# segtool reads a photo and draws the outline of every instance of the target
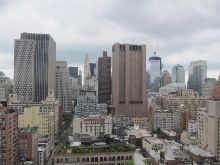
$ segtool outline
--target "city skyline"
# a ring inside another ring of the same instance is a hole
[[[164,69],[170,69],[176,64],[182,64],[186,70],[186,77],[188,74],[187,72],[190,61],[201,60],[207,60],[208,66],[208,77],[218,77],[220,57],[218,55],[218,49],[220,45],[219,36],[219,25],[216,21],[219,17],[218,7],[220,2],[216,1],[208,2],[204,0],[200,1],[175,1],[171,0],[164,2],[160,0],[150,1],[142,1],[134,2],[130,0],[125,3],[113,0],[103,1],[96,0],[92,2],[85,0],[82,2],[73,2],[67,1],[65,3],[57,1],[53,1],[53,8],[50,1],[45,1],[43,6],[41,1],[0,1],[1,16],[0,17],[1,23],[0,56],[1,57],[0,68],[9,77],[13,77],[13,39],[18,37],[21,32],[40,33],[47,33],[52,35],[57,44],[57,59],[68,61],[68,66],[82,66],[84,57],[87,51],[91,61],[95,62],[105,49],[111,53],[111,46],[116,42],[136,44],[146,44],[147,48],[147,57],[152,56],[154,51],[161,57],[164,65]],[[133,10],[135,6],[141,9],[137,11]],[[124,11],[120,10],[121,6],[125,6]],[[52,9],[59,7],[59,11]]]

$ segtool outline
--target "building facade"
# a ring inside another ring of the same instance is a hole
[[[126,115],[130,117],[146,117],[147,113],[146,104],[146,86],[145,82],[146,70],[146,45],[138,45],[122,44],[116,43],[112,48],[112,102],[116,109],[115,114],[118,115]]]
[[[80,96],[77,97],[77,105],[75,107],[75,116],[80,117],[86,117],[92,115],[100,115],[104,116],[107,115],[107,108],[108,108],[107,104],[103,103],[104,104],[97,104],[97,98],[95,94],[97,92],[93,91],[83,91],[82,89]]]
[[[218,81],[214,78],[206,78],[203,83],[202,86],[202,96],[204,96],[210,98],[212,96],[212,92],[217,82]]]
[[[69,71],[70,77],[78,78],[79,74],[78,73],[78,67],[69,67]]]
[[[106,134],[112,134],[112,118],[108,116],[90,116],[86,117],[77,117],[73,118],[73,133],[84,134],[88,134],[91,136],[100,137],[98,136],[103,136]]]
[[[18,119],[17,114],[14,110],[5,108],[7,107],[0,107],[0,149],[0,161],[1,165],[13,165],[18,163]]]
[[[171,83],[171,74],[166,70],[165,69],[162,73],[162,79],[161,84],[162,82],[161,86],[165,86]]]
[[[103,53],[103,57],[99,57],[98,60],[98,95],[98,102],[100,103],[104,103],[108,104],[111,100],[111,84],[112,86],[111,79],[111,57],[108,57],[107,55],[107,51],[104,51]]]
[[[207,62],[202,60],[198,60],[200,61],[194,61],[190,63],[189,70],[188,84],[187,87],[188,89],[192,89],[198,92],[201,97],[202,93],[202,85],[205,79],[206,77],[207,79]]]
[[[179,64],[175,65],[172,69],[172,83],[185,83],[185,70],[183,66]]]
[[[21,129],[19,130],[18,135],[18,144],[19,158],[25,160],[31,160],[37,163],[38,159],[38,153],[37,155],[38,147],[38,138],[37,127],[26,127],[28,128]]]
[[[14,45],[14,93],[17,93],[19,98],[26,102],[38,102],[46,98],[48,93],[48,89],[55,89],[55,74],[56,52],[56,44],[52,37],[48,34],[42,34],[28,33],[24,32],[26,33],[21,33],[20,39],[16,39]]]
[[[156,52],[154,52],[154,56],[150,57],[149,58],[148,62],[149,64],[149,68],[148,72],[150,77],[150,88],[152,92],[158,92],[160,87],[161,87],[161,78],[162,64],[161,57],[156,56]]]
[[[70,79],[68,70],[67,65],[68,64],[64,61],[57,61],[56,64],[56,86],[55,95],[57,99],[59,99],[60,104],[62,107],[64,113],[71,113],[72,111],[72,100],[70,88]]]

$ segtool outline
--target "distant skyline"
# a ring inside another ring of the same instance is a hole
[[[184,66],[186,70],[186,82],[188,75],[188,68],[190,61],[199,60],[207,60],[208,68],[208,77],[212,77],[217,78],[220,73],[220,57],[219,53],[220,45],[220,10],[219,12],[220,0],[214,0],[210,1],[204,0],[166,0],[140,0],[136,1],[132,0],[82,0],[78,1],[66,0],[61,1],[55,0],[0,0],[0,19],[1,25],[0,36],[0,71],[2,71],[8,76],[13,78],[14,39],[18,39],[21,32],[38,33],[48,33],[53,37],[56,42],[57,48],[57,60],[64,60],[68,62],[68,66],[78,66],[82,69],[84,58],[87,51],[90,61],[93,62],[97,61],[99,56],[102,56],[102,50],[108,50],[108,56],[112,54],[112,45],[117,42],[123,43],[140,44],[146,44],[147,48],[147,57],[152,56],[154,51],[162,58],[163,68],[169,70],[176,64],[180,64]]]

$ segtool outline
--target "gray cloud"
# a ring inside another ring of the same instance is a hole
[[[204,0],[150,0],[104,0],[82,0],[78,1],[66,0],[62,1],[54,0],[22,0],[18,1],[14,0],[0,0],[0,21],[1,27],[0,36],[0,60],[0,70],[3,70],[12,77],[13,69],[13,40],[19,37],[20,33],[25,31],[27,32],[50,33],[57,43],[57,60],[67,60],[69,65],[82,65],[86,51],[89,54],[91,61],[96,61],[98,57],[102,55],[102,50],[108,50],[111,55],[111,46],[116,42],[121,42],[143,44],[147,44],[147,55],[150,56],[156,50],[162,58],[165,68],[170,69],[176,63],[182,64],[187,68],[191,60],[204,59],[208,61],[209,72],[210,76],[217,76],[219,68],[220,26],[219,20],[220,18],[220,12],[218,8],[220,5],[220,0],[214,0],[210,1]]]

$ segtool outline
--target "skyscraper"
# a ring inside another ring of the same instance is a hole
[[[206,77],[207,79],[207,62],[203,60],[197,60],[199,61],[194,61],[190,63],[189,70],[189,76],[187,88],[190,89],[192,89],[198,92],[201,97],[202,93],[202,84],[204,81]]]
[[[84,79],[84,84],[85,84],[87,79],[90,77],[91,77],[90,70],[89,61],[88,54],[86,54],[84,64],[84,77],[83,81]]]
[[[146,45],[139,45],[123,44],[115,43],[112,48],[112,98],[113,104],[116,108],[115,115],[126,115],[130,117],[146,117],[146,88],[145,84],[146,68]]]
[[[110,101],[111,101],[111,68],[111,57],[108,57],[107,55],[107,51],[104,51],[103,53],[103,57],[99,57],[98,60],[98,76],[99,74],[98,83],[98,102],[101,103],[106,103],[106,104]]]
[[[203,83],[202,86],[202,96],[211,97],[212,96],[212,92],[217,82],[216,78],[206,78]]]
[[[166,70],[165,69],[162,73],[162,83],[161,81],[163,87],[164,86],[165,86],[171,83],[171,74]]]
[[[172,83],[185,83],[185,70],[183,66],[179,64],[175,65],[172,69]]]
[[[148,72],[150,77],[150,88],[152,92],[157,92],[159,91],[159,87],[161,87],[161,74],[162,66],[161,57],[156,56],[156,52],[154,52],[154,56],[150,57],[149,58],[149,68]]]
[[[69,73],[71,77],[78,78],[78,67],[69,67]]]
[[[18,95],[23,101],[28,102],[32,101],[37,102],[41,101],[41,100],[45,99],[48,93],[48,89],[55,89],[55,76],[56,54],[56,44],[52,37],[48,34],[23,33],[21,33],[21,38],[15,40],[14,49],[14,93],[17,93]]]
[[[56,64],[56,88],[55,92],[56,98],[58,98],[63,109],[63,112],[66,113],[70,113],[71,111],[71,96],[70,85],[70,81],[69,72],[67,68],[67,63],[64,61],[57,61]]]

